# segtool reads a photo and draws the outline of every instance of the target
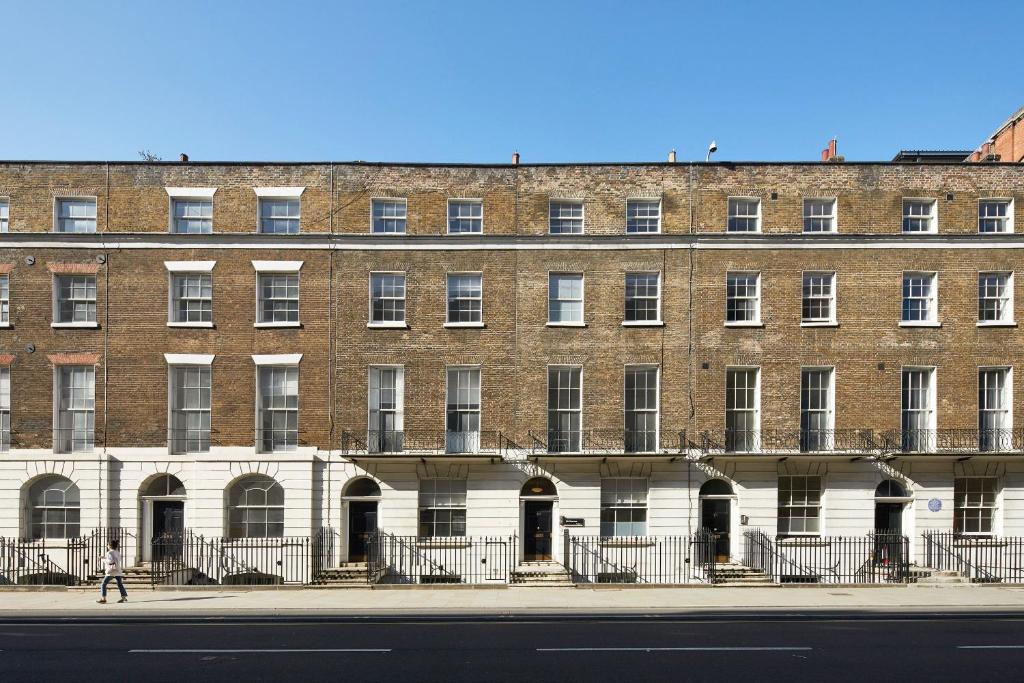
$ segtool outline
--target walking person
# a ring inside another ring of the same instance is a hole
[[[122,558],[119,549],[119,540],[113,539],[108,542],[108,549],[103,558],[104,570],[104,577],[101,583],[100,591],[101,597],[97,602],[101,604],[105,604],[108,584],[112,579],[116,581],[117,587],[121,596],[117,603],[123,603],[127,602],[127,594],[123,582]]]

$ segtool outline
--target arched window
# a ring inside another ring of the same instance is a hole
[[[909,496],[906,489],[899,481],[888,479],[881,482],[875,490],[875,497],[882,498],[901,498]]]
[[[228,495],[229,537],[234,538],[259,538],[282,537],[284,529],[284,490],[272,477],[264,475],[252,475],[239,480],[231,486]]]
[[[724,495],[731,495],[734,493],[730,484],[722,479],[711,479],[704,483],[699,490],[699,496]]]
[[[31,485],[28,494],[28,503],[30,510],[30,534],[33,539],[61,539],[78,537],[80,533],[80,495],[78,487],[70,480],[62,476],[52,475],[41,478]]]
[[[543,477],[536,477],[527,481],[523,486],[521,490],[521,496],[554,496],[558,494],[555,486],[551,480]]]
[[[351,481],[345,489],[344,497],[377,497],[381,496],[381,491],[378,485],[371,479],[364,477]]]
[[[142,495],[147,496],[161,497],[166,496],[185,496],[187,492],[181,481],[173,475],[166,474],[156,476],[143,491]]]

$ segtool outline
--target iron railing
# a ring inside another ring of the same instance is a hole
[[[600,429],[568,430],[550,429],[545,432],[528,432],[526,444],[531,453],[606,454],[681,453],[686,446],[685,431],[680,432],[651,430],[616,430]]]
[[[691,536],[637,536],[607,537],[571,535],[567,528],[564,532],[564,562],[573,583],[652,584],[684,584],[698,582],[715,583],[714,535],[701,531]]]
[[[764,573],[775,583],[825,583],[846,584],[905,583],[909,581],[909,542],[906,536],[898,533],[870,533],[864,536],[850,537],[839,536],[807,537],[772,537],[759,528],[744,531],[744,565]]]
[[[892,452],[915,453],[948,452],[964,453],[997,452],[1019,453],[1024,450],[1024,430],[1014,429],[912,429],[908,430],[891,430],[883,433],[882,437],[885,449]]]
[[[519,449],[518,443],[507,435],[497,430],[482,430],[469,432],[396,430],[359,432],[346,430],[342,434],[342,452],[346,454],[421,455],[468,454],[504,454],[510,451]]]
[[[941,571],[955,571],[971,581],[981,583],[1024,583],[1024,537],[976,536],[964,536],[951,531],[928,530],[922,533],[924,554],[923,563],[929,568]]]
[[[152,539],[152,580],[154,584],[177,585],[215,584],[224,585],[261,585],[306,584],[312,583],[314,567],[318,564],[314,559],[314,545],[310,537],[243,538],[206,537],[186,531],[163,534]]]
[[[852,429],[842,430],[816,430],[802,429],[792,430],[776,429],[758,430],[736,429],[727,429],[720,431],[701,431],[700,448],[706,452],[757,453],[795,453],[868,452],[878,448],[877,439],[871,430]]]
[[[371,533],[368,543],[368,582],[373,583],[402,584],[428,584],[457,583],[472,584],[509,583],[517,561],[518,549],[517,536],[471,537],[431,537],[397,536],[381,530]]]
[[[61,539],[0,538],[0,583],[75,585],[99,580],[103,573],[102,557],[106,554],[108,541],[116,539],[125,562],[131,562],[135,551],[134,535],[130,530],[121,528],[98,528],[85,535]]]

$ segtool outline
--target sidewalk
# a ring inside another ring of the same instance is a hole
[[[498,590],[406,590],[340,589],[185,591],[133,590],[127,604],[116,604],[116,589],[108,597],[110,604],[98,605],[93,591],[0,591],[0,618],[23,617],[167,616],[172,617],[319,616],[586,614],[657,614],[708,611],[905,611],[954,611],[973,610],[1024,611],[1024,587],[962,585],[953,587],[872,587],[662,588],[637,589],[513,588]]]

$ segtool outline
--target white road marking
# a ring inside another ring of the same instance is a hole
[[[538,647],[537,652],[782,652],[799,651],[803,652],[814,648],[808,647]]]
[[[376,648],[344,648],[322,649],[298,648],[288,649],[282,648],[280,649],[133,649],[127,652],[132,653],[159,654],[180,654],[184,653],[201,654],[226,654],[249,653],[390,653],[392,649]]]
[[[962,645],[957,647],[957,649],[1024,649],[1024,645]]]

